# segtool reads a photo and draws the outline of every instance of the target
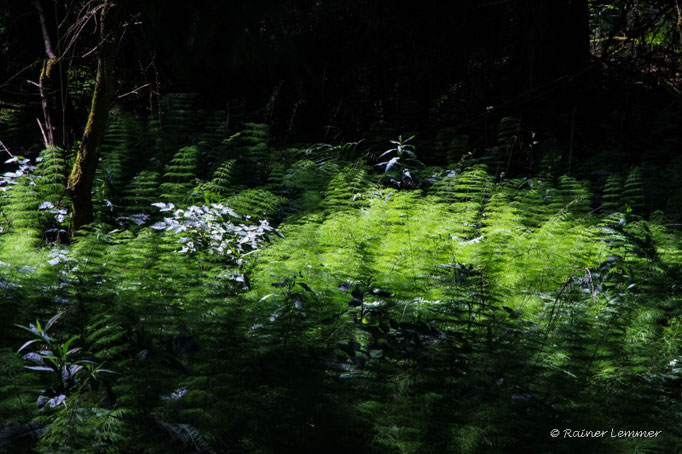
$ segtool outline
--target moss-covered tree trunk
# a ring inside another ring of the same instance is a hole
[[[100,12],[100,42],[97,54],[98,64],[95,84],[90,111],[78,153],[68,181],[67,189],[71,199],[72,205],[71,228],[72,234],[76,233],[79,229],[93,220],[92,189],[99,158],[99,151],[106,129],[110,107],[114,89],[114,70],[116,49],[121,26],[118,19],[119,15],[118,8],[114,2],[106,0],[103,5]]]

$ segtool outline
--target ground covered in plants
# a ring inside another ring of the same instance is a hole
[[[96,223],[69,239],[68,215],[62,193],[69,156],[57,148],[43,150],[38,159],[11,158],[2,180],[0,255],[0,393],[0,452],[262,452],[476,453],[481,452],[672,452],[682,438],[679,424],[682,365],[680,191],[674,192],[682,160],[622,167],[606,152],[568,167],[566,152],[556,140],[523,143],[514,117],[500,123],[495,144],[475,154],[467,151],[464,137],[419,142],[419,137],[368,138],[362,142],[282,147],[272,143],[266,125],[249,123],[229,136],[220,121],[225,112],[189,114],[192,95],[167,96],[164,144],[159,125],[121,110],[113,112],[96,181]],[[525,153],[543,147],[542,159],[523,177],[507,177],[513,155]],[[449,167],[427,166],[418,159],[423,146],[452,157]],[[607,430],[607,436],[584,438],[564,431]],[[628,437],[610,436],[611,430],[638,432]],[[666,204],[651,202],[668,189]],[[655,437],[638,431],[660,431]]]

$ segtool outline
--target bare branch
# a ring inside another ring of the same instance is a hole
[[[96,52],[98,48],[99,48],[101,43],[98,43],[97,45],[87,52],[81,56],[81,58],[85,58],[92,54],[92,53]]]
[[[69,40],[62,54],[66,54],[74,45],[77,41],[81,34],[84,28],[87,26],[91,19],[96,19],[97,12],[102,9],[103,5],[99,5],[92,9],[87,12],[84,16],[79,18],[66,32],[64,38]]]
[[[10,157],[14,157],[14,156],[10,151],[5,145],[2,141],[0,141],[0,145],[3,149]]]
[[[42,134],[44,141],[46,149],[47,148],[50,146],[44,129],[42,124],[38,118],[36,118],[36,120],[38,124]]]
[[[118,96],[117,99],[120,99],[129,95],[138,93],[141,90],[151,85],[151,83],[148,83],[135,89],[131,91],[124,94]]]

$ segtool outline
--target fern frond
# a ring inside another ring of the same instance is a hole
[[[224,162],[214,171],[212,180],[205,185],[204,189],[213,193],[220,197],[224,197],[235,191],[232,186],[232,182],[234,178],[236,160],[229,160]]]
[[[123,201],[124,211],[127,215],[150,212],[151,203],[158,201],[159,191],[159,176],[157,172],[149,170],[144,170],[135,176],[124,190]]]
[[[624,203],[637,212],[642,212],[644,200],[643,191],[643,186],[642,173],[640,167],[634,167],[628,174],[623,185],[623,199]]]
[[[163,178],[164,182],[160,185],[161,195],[165,200],[176,203],[182,203],[188,200],[192,190],[194,181],[197,177],[199,154],[199,149],[195,146],[189,146],[181,149],[176,153],[171,161],[167,166]]]
[[[284,198],[276,195],[266,190],[260,189],[248,189],[225,199],[225,204],[235,210],[238,214],[251,216],[252,218],[273,220],[288,201]]]

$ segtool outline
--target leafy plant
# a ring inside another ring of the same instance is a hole
[[[245,276],[240,271],[245,263],[245,258],[259,248],[268,238],[270,234],[282,235],[269,225],[268,221],[261,220],[256,224],[252,223],[249,216],[241,216],[229,207],[219,204],[212,204],[208,206],[191,206],[186,209],[175,209],[174,205],[160,202],[152,205],[159,207],[162,213],[168,212],[172,213],[172,217],[165,217],[164,220],[153,225],[153,229],[172,233],[180,238],[176,241],[183,246],[178,252],[192,254],[201,250],[212,256],[216,256],[239,270],[230,277],[238,282],[245,282]]]
[[[393,185],[400,187],[412,187],[417,184],[412,174],[415,170],[415,166],[424,166],[417,158],[414,145],[407,143],[415,137],[413,136],[403,140],[402,135],[396,140],[389,141],[394,147],[387,150],[381,154],[378,158],[390,157],[389,161],[380,162],[377,166],[383,167],[385,177]]]
[[[35,325],[31,324],[24,326],[16,325],[20,328],[32,334],[34,338],[27,341],[17,350],[18,354],[32,346],[39,349],[23,354],[22,359],[34,364],[25,368],[33,371],[46,372],[52,377],[52,387],[42,390],[37,402],[38,408],[42,409],[46,407],[54,408],[60,405],[66,405],[69,395],[91,385],[92,381],[98,380],[98,375],[102,373],[112,373],[112,371],[102,368],[102,365],[86,359],[75,359],[82,347],[71,347],[80,336],[73,336],[62,342],[52,336],[48,332],[65,312],[61,312],[54,316],[43,326],[37,320]]]

